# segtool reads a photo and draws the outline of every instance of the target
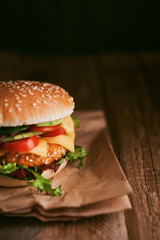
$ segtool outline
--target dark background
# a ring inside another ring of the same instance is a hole
[[[153,51],[160,50],[160,39],[159,35],[160,27],[160,23],[159,19],[160,11],[158,1],[130,0],[49,0],[17,0],[13,1],[5,0],[0,2],[0,20],[1,24],[0,37],[0,50],[17,50],[26,53],[64,54],[87,53],[97,53],[103,51],[130,51],[149,50]]]

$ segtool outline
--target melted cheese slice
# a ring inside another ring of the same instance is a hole
[[[52,143],[54,144],[58,144],[64,147],[68,150],[72,152],[74,152],[74,138],[75,140],[74,124],[72,119],[69,115],[68,117],[62,119],[62,123],[60,124],[60,128],[61,127],[65,130],[66,134],[64,136],[63,134],[55,137],[49,137],[45,138],[46,142],[52,144]]]
[[[54,144],[58,144],[64,147],[68,150],[72,152],[74,152],[74,141],[73,137],[64,135],[60,135],[56,137],[52,137],[46,138],[47,143]]]
[[[21,154],[30,153],[38,155],[43,157],[47,157],[48,149],[48,145],[46,141],[42,138],[38,140],[40,141],[39,142],[38,146],[33,149],[29,151],[22,152],[18,152]]]
[[[71,116],[69,116],[62,119],[62,123],[59,125],[65,130],[66,134],[65,135],[61,135],[54,137],[49,137],[45,138],[43,137],[39,139],[39,143],[37,147],[29,151],[21,152],[20,153],[20,154],[31,153],[44,157],[47,157],[48,148],[48,144],[46,143],[53,144],[58,144],[64,147],[68,150],[72,152],[74,152],[74,143],[75,135],[74,128],[74,124],[72,119]],[[0,149],[0,157],[6,154],[6,151],[1,151]]]
[[[60,120],[62,121],[60,125],[60,127],[62,127],[65,131],[67,136],[68,135],[74,135],[74,123],[71,117],[72,116],[68,116]]]
[[[48,146],[47,142],[43,139],[39,139],[39,143],[37,147],[29,151],[18,152],[20,153],[18,154],[22,154],[31,153],[44,157],[47,157],[48,150]],[[0,157],[6,154],[7,151],[0,151]]]

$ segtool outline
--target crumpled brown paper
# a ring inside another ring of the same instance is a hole
[[[53,180],[52,184],[53,188],[62,185],[62,196],[53,196],[42,193],[37,193],[35,189],[28,186],[24,187],[18,187],[12,188],[8,187],[0,187],[0,213],[10,216],[22,216],[26,217],[31,216],[35,216],[43,221],[64,220],[73,220],[85,217],[113,212],[123,210],[131,207],[129,200],[126,194],[130,193],[132,190],[118,162],[107,137],[105,118],[101,111],[93,111],[89,112],[78,112],[75,114],[81,121],[81,127],[77,130],[76,137],[76,144],[83,146],[86,150],[88,155],[84,162],[84,166],[82,170],[77,168],[77,163],[68,163],[67,167],[60,172]]]

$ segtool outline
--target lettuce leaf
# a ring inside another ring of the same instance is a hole
[[[57,196],[61,195],[61,186],[58,187],[54,189],[52,189],[51,185],[52,181],[43,177],[43,176],[33,170],[28,168],[23,165],[18,166],[16,163],[9,163],[5,164],[5,162],[2,166],[0,163],[0,175],[7,175],[21,168],[25,169],[27,172],[31,173],[34,178],[34,181],[30,182],[28,181],[27,176],[25,180],[27,182],[29,186],[33,186],[33,187],[37,188],[37,190],[41,192],[43,191],[47,193],[50,193]]]
[[[83,161],[84,159],[87,155],[85,149],[83,147],[75,145],[75,151],[73,152],[69,152],[71,151],[67,152],[66,156],[65,154],[65,159],[72,162],[74,161],[78,161],[79,160],[80,162],[78,167],[81,168],[83,167]]]
[[[50,193],[56,196],[60,196],[61,194],[61,185],[58,187],[54,189],[51,186],[51,180],[43,178],[41,177],[43,176],[39,176],[37,179],[32,182],[27,182],[29,186],[30,186],[34,187],[38,189],[38,191],[42,192],[45,191],[46,193]]]
[[[62,158],[54,165],[56,166],[61,164],[64,163],[64,158]]]
[[[11,134],[26,130],[27,128],[28,130],[29,126],[25,125],[21,126],[11,127],[0,127],[0,135],[4,134],[7,135],[11,135]]]
[[[79,128],[80,126],[80,120],[74,116],[72,116],[72,119],[74,123],[74,128]]]
[[[19,169],[19,168],[16,163],[7,163],[9,164],[5,164],[1,165],[0,163],[0,174],[3,175],[7,175],[12,172]]]
[[[37,170],[39,168],[35,167],[34,169],[28,168],[26,166],[22,165],[19,166],[15,163],[2,163],[4,164],[0,164],[0,175],[7,175],[21,168],[25,169],[26,173],[27,172],[31,174],[27,176],[25,180],[28,184],[30,186],[37,188],[38,191],[43,192],[44,190],[44,192],[52,194],[56,196],[60,196],[61,194],[61,185],[54,189],[51,186],[52,181],[43,177]],[[64,158],[68,161],[74,162],[79,160],[80,162],[78,167],[81,168],[83,167],[83,160],[86,155],[87,155],[85,149],[79,146],[75,145],[75,151],[73,152],[67,152],[65,156],[60,159],[56,164],[56,165],[61,164],[64,162]],[[29,178],[33,178],[32,181],[28,181],[31,179]]]
[[[29,186],[32,186],[38,189],[38,191],[42,192],[45,191],[46,193],[50,193],[54,195],[59,196],[61,195],[61,186],[58,187],[54,189],[52,189],[51,185],[52,181],[49,179],[44,178],[43,176],[33,170],[32,170],[28,168],[23,165],[21,167],[25,169],[25,170],[29,172],[33,175],[35,180],[31,182],[30,182],[26,179],[27,182]]]

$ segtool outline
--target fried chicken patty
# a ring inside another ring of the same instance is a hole
[[[55,161],[59,159],[66,154],[67,150],[63,147],[57,144],[48,144],[48,152],[47,157],[42,157],[35,154],[30,153],[22,154],[17,153],[19,152],[13,153],[9,152],[7,153],[2,157],[0,157],[0,162],[6,161],[4,162],[6,163],[16,163],[19,165],[24,165],[28,167],[30,166],[31,167],[35,166],[48,165]]]

